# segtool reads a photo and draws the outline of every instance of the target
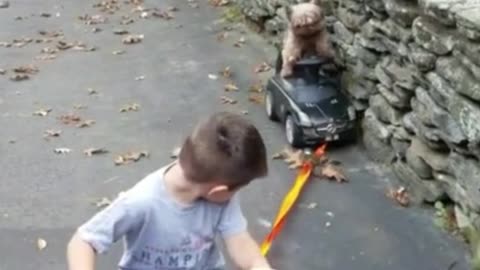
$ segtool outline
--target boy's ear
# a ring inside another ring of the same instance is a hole
[[[209,190],[208,195],[212,195],[216,193],[224,192],[228,192],[229,191],[228,186],[224,185],[219,185],[215,186],[211,189]]]
[[[320,0],[311,0],[310,3],[320,6],[321,5]]]

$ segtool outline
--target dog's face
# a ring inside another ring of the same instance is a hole
[[[293,31],[295,35],[306,36],[311,35],[317,33],[321,31],[325,28],[325,16],[322,9],[315,0],[310,2],[294,5],[287,9],[287,14],[289,21],[291,30]]]

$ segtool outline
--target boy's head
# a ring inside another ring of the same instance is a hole
[[[253,179],[265,176],[268,170],[265,145],[260,134],[254,125],[239,115],[228,112],[219,112],[200,122],[195,128],[191,135],[186,138],[179,155],[179,162],[186,178],[191,182],[205,186],[205,199],[218,202],[228,200],[237,189],[248,184]]]

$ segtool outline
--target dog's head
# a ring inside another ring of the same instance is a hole
[[[320,5],[319,0],[312,0],[305,3],[301,3],[287,7],[287,16],[291,30],[297,35],[303,36],[307,36],[322,31],[325,27],[325,16],[323,11]]]

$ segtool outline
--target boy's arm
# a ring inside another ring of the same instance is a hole
[[[94,249],[88,243],[81,239],[78,233],[75,233],[68,245],[67,252],[68,270],[94,270],[95,263],[95,259],[96,255]]]
[[[67,248],[67,257],[69,270],[94,270],[94,265],[96,254],[105,253],[110,247],[114,243],[134,228],[143,222],[143,206],[141,201],[125,197],[118,197],[111,205],[99,212],[87,222],[78,229],[70,241]]]
[[[230,256],[237,266],[243,269],[253,270],[256,269],[272,269],[268,262],[265,258],[261,253],[259,247],[255,241],[247,231],[245,231],[225,238],[224,239],[228,252]]]
[[[247,222],[242,212],[239,200],[237,196],[234,196],[225,208],[220,221],[218,229],[227,248],[229,254],[237,266],[245,270],[264,269],[271,269],[266,259],[262,255],[260,250],[257,244],[247,231]]]

